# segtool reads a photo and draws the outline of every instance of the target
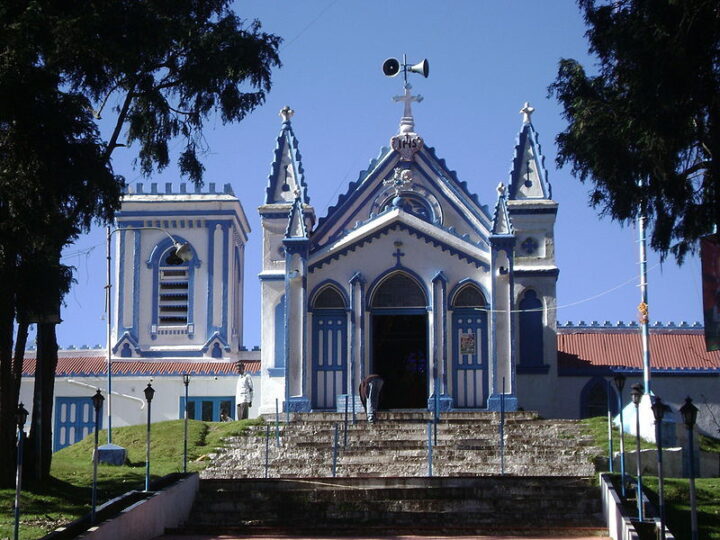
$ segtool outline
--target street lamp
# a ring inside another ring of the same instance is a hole
[[[665,511],[664,488],[662,445],[662,422],[665,412],[668,407],[663,403],[660,397],[655,396],[651,407],[655,418],[655,432],[657,452],[658,474],[658,483],[659,487],[658,491],[659,499],[660,526],[661,530],[660,535],[660,540],[665,540],[666,536],[665,531]]]
[[[93,465],[92,501],[91,519],[91,523],[95,523],[95,519],[97,496],[97,478],[98,456],[98,445],[100,413],[104,399],[99,388],[91,398],[95,412],[95,425],[94,442]]]
[[[694,452],[693,431],[697,418],[698,409],[692,403],[692,399],[688,396],[685,400],[685,404],[680,409],[684,424],[687,428],[688,432],[689,460],[689,481],[690,495],[691,517],[691,540],[698,540],[698,534],[697,511],[695,485],[694,456]]]
[[[112,229],[108,226],[106,230],[106,277],[105,294],[107,314],[106,315],[107,362],[108,376],[108,385],[107,389],[108,405],[107,415],[108,417],[108,444],[112,444],[112,360],[111,337],[112,328],[111,289],[112,284],[111,275],[111,240],[112,234],[121,231],[154,230],[160,231],[166,235],[172,241],[176,256],[184,262],[186,262],[193,258],[191,246],[186,242],[179,242],[169,233],[165,230],[159,227],[123,227]]]
[[[16,412],[16,422],[18,431],[17,454],[16,485],[16,491],[14,505],[14,539],[18,540],[19,536],[20,497],[22,480],[23,450],[24,428],[29,412],[24,408],[23,403],[20,403]]]
[[[190,379],[190,374],[183,374],[182,378],[185,389],[185,397],[184,420],[184,442],[183,465],[183,472],[187,474],[187,455],[188,433],[188,419],[189,415],[188,400],[188,390]]]
[[[637,383],[631,386],[631,394],[632,402],[634,403],[636,412],[636,464],[637,488],[638,520],[642,522],[644,519],[643,504],[643,492],[642,488],[640,435],[639,407],[644,391],[643,385],[641,383]]]
[[[146,447],[146,464],[145,487],[145,491],[148,492],[150,483],[150,441],[151,419],[151,402],[154,396],[155,391],[149,382],[147,386],[144,390],[144,392],[148,407],[147,418]]]
[[[626,497],[625,478],[625,459],[624,436],[623,402],[622,396],[622,392],[625,384],[626,378],[623,373],[616,373],[613,378],[615,384],[618,391],[618,400],[620,419],[620,457],[621,479],[621,494],[623,498]]]

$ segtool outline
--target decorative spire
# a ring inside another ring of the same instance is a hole
[[[404,94],[401,96],[393,96],[393,102],[404,102],[404,112],[400,122],[400,134],[413,133],[414,131],[414,119],[412,114],[411,103],[414,101],[420,103],[423,99],[423,97],[419,95],[413,96],[411,93],[412,86],[408,82],[404,86]]]
[[[279,113],[279,115],[282,119],[284,124],[285,123],[289,123],[295,111],[292,109],[287,105],[281,109]]]
[[[519,112],[519,113],[523,115],[523,124],[531,124],[531,116],[535,110],[534,106],[533,108],[526,100],[523,107]]]

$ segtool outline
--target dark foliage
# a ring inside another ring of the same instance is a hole
[[[560,166],[570,164],[573,172],[583,182],[592,181],[590,202],[605,214],[623,222],[633,219],[643,208],[653,226],[651,245],[664,256],[672,253],[680,263],[687,253],[695,250],[700,237],[711,232],[720,219],[720,22],[720,9],[716,0],[578,0],[589,28],[587,32],[591,52],[599,58],[599,74],[591,77],[575,59],[561,59],[557,79],[549,88],[563,106],[569,125],[557,138],[559,149],[557,161]]]

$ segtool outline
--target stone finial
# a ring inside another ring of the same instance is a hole
[[[499,197],[503,197],[505,193],[506,189],[504,184],[501,181],[496,188]]]
[[[411,91],[412,87],[411,85],[406,83],[404,87],[404,94],[401,96],[393,96],[393,102],[402,102],[404,105],[404,109],[403,116],[400,123],[400,132],[401,134],[414,132],[414,120],[411,106],[412,102],[421,102],[424,98],[419,95],[412,95]]]
[[[530,105],[529,102],[525,102],[523,108],[518,112],[523,115],[523,124],[527,124],[531,123],[531,116],[536,109]]]
[[[294,110],[289,107],[287,105],[281,109],[279,113],[279,115],[282,119],[284,123],[289,122],[292,117],[294,114]]]

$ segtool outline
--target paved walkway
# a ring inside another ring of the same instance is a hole
[[[154,540],[232,540],[249,539],[284,540],[288,539],[299,540],[313,540],[330,539],[337,540],[341,539],[357,540],[361,539],[366,540],[443,540],[447,539],[462,540],[568,540],[610,540],[609,536],[578,536],[571,532],[567,534],[532,536],[496,535],[454,535],[448,536],[426,535],[373,536],[337,536],[327,535],[305,536],[266,534],[244,535],[240,536],[234,535],[181,535],[169,534],[158,537]],[[592,534],[588,530],[585,534]]]

